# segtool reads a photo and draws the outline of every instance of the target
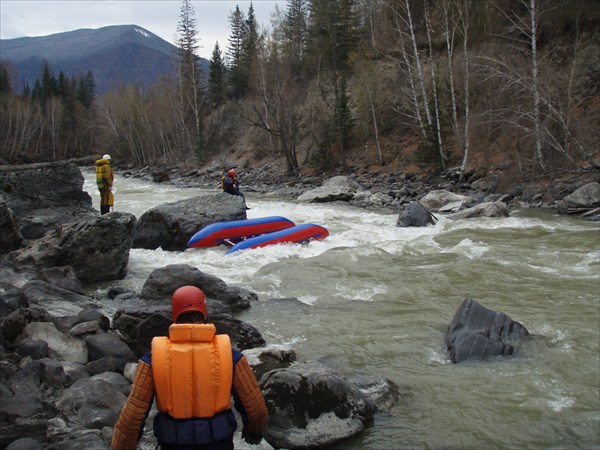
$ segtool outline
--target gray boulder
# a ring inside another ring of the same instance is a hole
[[[187,244],[190,238],[198,231],[206,226],[217,222],[247,219],[245,201],[243,197],[232,195],[219,191],[212,193],[206,193],[193,198],[181,200],[177,202],[160,205],[145,212],[139,219],[136,225],[133,248],[156,249],[160,247],[164,250],[179,251],[187,249]]]
[[[123,278],[126,274],[136,219],[134,215],[128,213],[115,212],[100,216],[96,216],[90,219],[63,225],[60,230],[46,235],[24,248],[16,250],[8,255],[10,260],[18,269],[32,267],[38,271],[49,268],[70,265],[81,283],[89,283]]]
[[[571,194],[562,199],[558,204],[558,210],[559,214],[582,214],[600,207],[600,183],[596,182],[592,182],[585,185],[576,190]]]
[[[5,254],[18,248],[23,244],[24,239],[15,216],[12,211],[8,206],[5,200],[4,200],[0,194],[0,254]]]
[[[420,200],[421,204],[430,211],[449,212],[457,211],[465,207],[474,203],[475,199],[472,197],[458,194],[445,190],[435,190],[428,193],[422,198]]]
[[[429,224],[436,224],[433,215],[425,208],[417,202],[411,202],[406,207],[399,215],[396,225],[399,227],[418,227],[425,226]]]
[[[194,267],[184,264],[175,264],[156,269],[151,273],[143,286],[141,296],[145,300],[164,302],[169,305],[173,292],[180,287],[187,285],[192,285],[201,289],[205,293],[210,312],[217,309],[214,304],[215,301],[225,305],[233,312],[250,308],[250,302],[258,299],[257,295],[246,289],[228,285],[218,277],[205,273]]]
[[[38,278],[41,280],[59,287],[66,290],[74,292],[82,295],[84,292],[82,285],[75,272],[71,266],[64,266],[62,267],[52,267],[47,269],[43,269],[37,273]]]
[[[32,322],[25,327],[24,336],[28,337],[33,340],[44,340],[48,345],[50,356],[61,361],[68,361],[83,364],[88,361],[88,351],[84,342],[79,339],[74,338],[58,330],[54,324],[49,322]]]
[[[358,435],[372,422],[374,415],[373,406],[357,387],[350,384],[334,370],[318,363],[296,363],[287,368],[273,370],[262,377],[261,384],[269,413],[269,425],[264,435],[270,444],[277,448],[307,449],[324,447]]]
[[[257,380],[260,380],[265,373],[275,369],[287,368],[297,360],[296,352],[294,350],[278,345],[269,345],[265,347],[245,349],[244,354],[255,374]]]
[[[97,306],[97,302],[91,298],[39,280],[34,280],[26,283],[22,290],[23,297],[30,306],[36,306],[45,311],[54,318],[73,316],[77,315],[86,308]]]
[[[313,189],[304,193],[297,198],[298,201],[310,203],[341,201],[348,201],[353,199],[356,193],[363,190],[362,186],[355,181],[345,176],[336,176],[325,181],[322,186]]]
[[[90,428],[101,428],[106,425],[113,425],[116,421],[121,410],[127,398],[121,389],[117,389],[113,383],[96,377],[79,379],[71,386],[63,390],[56,400],[54,405],[56,409],[72,419],[70,423],[78,423],[85,422],[83,427]]]
[[[529,335],[527,329],[518,322],[512,320],[508,315],[488,309],[473,299],[465,299],[459,307],[450,324],[446,338],[446,344],[452,363],[457,363],[471,359],[483,359],[495,356],[506,356],[513,355],[520,344],[522,338]]]
[[[84,217],[92,217],[99,214],[92,206],[92,200],[88,193],[83,190],[84,178],[78,166],[72,162],[54,162],[23,165],[0,166],[0,192],[17,219],[20,230],[25,239],[37,239],[43,236],[48,231],[58,229],[61,224],[77,221]]]
[[[476,205],[457,212],[447,216],[452,219],[463,219],[479,217],[509,217],[509,209],[507,205],[499,200],[494,202],[487,202]]]

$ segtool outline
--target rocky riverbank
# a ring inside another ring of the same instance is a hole
[[[592,191],[592,197],[583,200],[585,204],[569,203],[559,205],[561,201],[585,185],[600,183],[600,168],[592,167],[553,178],[546,177],[524,181],[506,181],[506,176],[480,171],[468,172],[464,174],[463,180],[459,180],[459,168],[454,168],[436,176],[413,172],[395,174],[359,169],[349,174],[338,171],[332,175],[314,174],[290,176],[280,169],[268,165],[253,167],[237,168],[235,162],[231,162],[231,166],[237,169],[242,191],[266,195],[296,199],[305,193],[322,186],[333,177],[342,176],[356,183],[355,190],[359,195],[331,197],[315,201],[347,201],[359,207],[384,207],[399,211],[411,202],[419,200],[430,192],[441,190],[471,197],[482,203],[486,198],[501,199],[510,208],[532,207],[557,209],[560,213],[584,215],[597,218],[599,205]],[[217,188],[225,168],[215,165],[199,169],[165,168],[158,169],[123,166],[115,168],[119,176],[138,177],[160,183],[172,183],[176,185],[190,187]]]

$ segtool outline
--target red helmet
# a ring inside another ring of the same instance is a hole
[[[236,171],[234,169],[230,169],[228,172],[229,175],[234,176],[236,175]]]
[[[201,313],[206,320],[207,314],[206,297],[202,290],[194,286],[184,286],[177,289],[172,296],[172,318],[174,322],[177,322],[178,317],[183,313],[193,311]]]

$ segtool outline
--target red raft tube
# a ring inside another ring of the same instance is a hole
[[[329,234],[328,230],[320,225],[312,224],[303,224],[279,231],[265,234],[252,238],[244,240],[236,244],[225,253],[228,254],[242,250],[262,247],[270,245],[285,243],[304,243],[313,240],[321,240],[326,238]]]
[[[233,245],[245,239],[290,228],[295,226],[294,222],[286,218],[279,216],[271,216],[267,217],[243,220],[221,222],[210,224],[194,234],[188,241],[188,248],[204,248],[217,246],[221,244],[226,244]]]

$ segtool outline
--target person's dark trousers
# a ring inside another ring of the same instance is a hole
[[[234,447],[232,439],[226,439],[221,441],[220,441],[209,444],[201,445],[190,446],[180,445],[182,446],[174,445],[169,445],[161,444],[159,448],[162,450],[234,450]]]
[[[100,189],[100,211],[102,215],[103,215],[110,212],[110,192],[109,188],[102,188],[104,189]]]

